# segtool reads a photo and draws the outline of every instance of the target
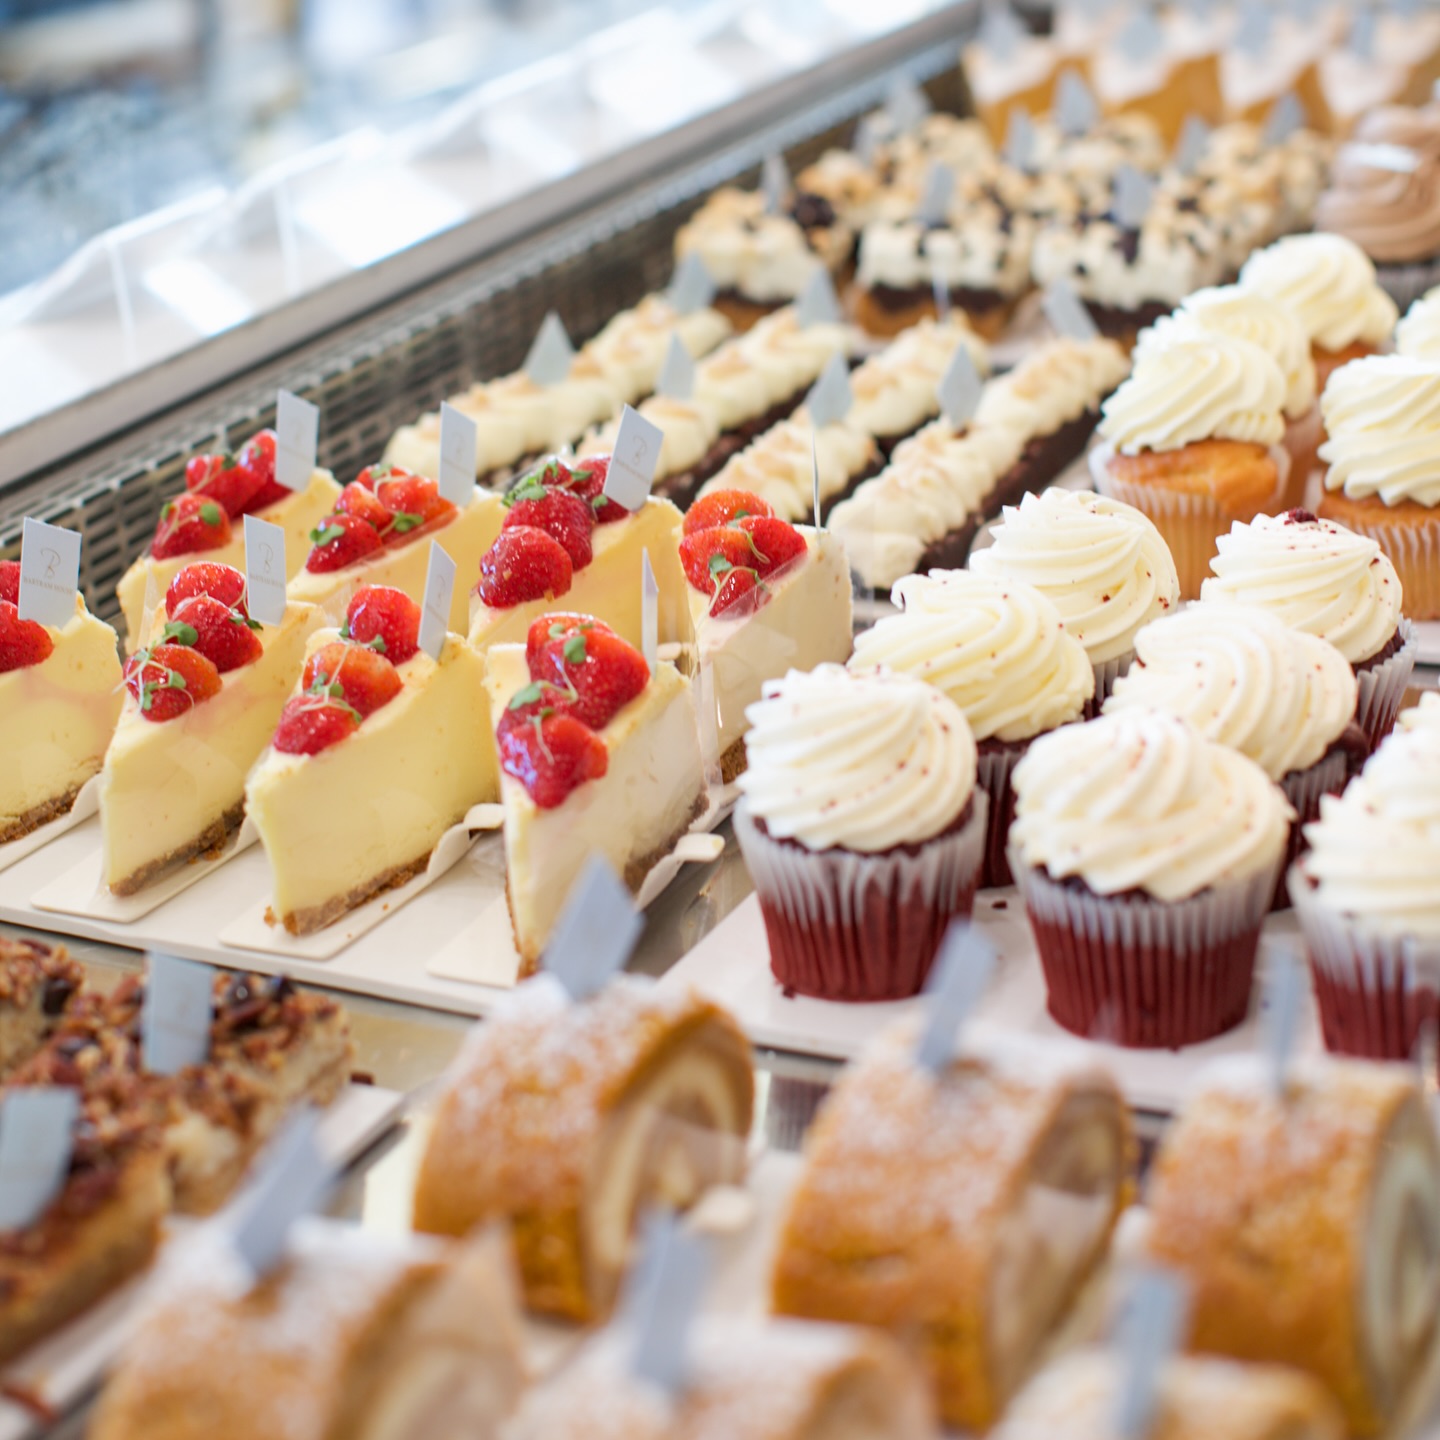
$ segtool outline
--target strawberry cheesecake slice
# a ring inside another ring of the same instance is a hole
[[[366,585],[352,596],[343,628],[314,634],[295,693],[284,706],[270,749],[250,777],[245,802],[270,860],[273,880],[272,922],[297,935],[319,930],[381,891],[398,886],[424,870],[438,841],[473,805],[497,798],[495,748],[488,724],[483,659],[460,635],[448,634],[437,662],[419,648],[420,607],[398,590]]]
[[[291,601],[280,624],[266,627],[248,617],[244,576],[231,566],[201,561],[180,571],[166,592],[163,609],[154,616],[148,645],[130,657],[124,668],[126,698],[101,771],[100,802],[104,882],[115,895],[130,895],[154,882],[176,865],[222,846],[243,820],[245,778],[268,741],[302,664],[307,638],[324,620],[316,608]]]
[[[488,652],[486,684],[496,724],[511,919],[524,973],[534,971],[570,889],[591,855],[604,856],[634,892],[705,808],[706,791],[690,682],[664,662],[652,673],[641,653],[594,616],[557,612],[534,621],[524,645],[498,645]]]
[[[702,746],[707,766],[718,764],[725,784],[745,770],[745,709],[761,699],[763,683],[795,669],[809,670],[826,661],[844,663],[852,649],[852,585],[844,543],[828,530],[792,525],[774,515],[766,500],[744,490],[727,490],[703,495],[686,513],[679,553],[688,581],[694,636],[694,664]]]
[[[282,527],[286,534],[287,580],[296,574],[307,552],[309,532],[334,505],[341,490],[328,471],[315,469],[303,490],[290,491],[276,481],[276,439],[274,431],[264,429],[251,438],[236,455],[225,452],[197,455],[186,466],[186,492],[164,503],[150,550],[131,565],[116,588],[126,625],[126,650],[132,653],[140,643],[146,604],[158,605],[179,571],[198,558],[240,568],[244,568],[243,515],[251,514]]]
[[[472,592],[469,639],[482,650],[498,643],[524,643],[534,620],[563,600],[566,607],[599,618],[630,644],[642,646],[642,555],[648,552],[658,588],[658,641],[688,643],[691,633],[687,587],[677,554],[682,515],[669,501],[651,496],[633,513],[603,494],[611,457],[602,455],[567,463],[554,458],[524,478],[504,497],[505,518],[499,535],[479,563],[479,579]]]
[[[366,467],[339,495],[331,511],[308,532],[312,547],[287,589],[291,599],[325,607],[336,618],[361,587],[376,586],[398,589],[419,603],[423,598],[432,538],[448,553],[461,576],[475,574],[483,556],[499,532],[506,512],[499,496],[475,487],[463,508],[442,497],[435,480],[384,464]],[[468,618],[468,597],[457,584],[448,621],[450,629],[463,632]]]
[[[0,844],[13,841],[69,812],[82,786],[99,771],[119,714],[121,675],[115,631],[91,615],[77,592],[74,616],[59,628],[19,619],[19,562],[0,561],[0,757]]]

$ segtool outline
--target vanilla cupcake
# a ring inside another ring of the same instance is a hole
[[[1367,750],[1364,737],[1354,721],[1358,690],[1354,673],[1342,653],[1322,638],[1291,630],[1278,616],[1257,606],[1213,601],[1194,606],[1146,626],[1136,638],[1136,661],[1103,705],[1106,715],[1129,709],[1160,709],[1187,719],[1208,739],[1235,749],[1257,763],[1283,790],[1297,816],[1286,858],[1293,861],[1303,847],[1303,824],[1318,817],[1321,795],[1339,793]]]
[[[1321,233],[1286,237],[1252,256],[1242,269],[1239,284],[1277,301],[1294,312],[1308,333],[1316,366],[1317,385],[1323,393],[1332,371],[1352,360],[1377,353],[1388,341],[1397,321],[1398,308],[1379,286],[1373,264],[1358,246],[1341,236]]]
[[[1402,588],[1398,576],[1376,541],[1297,509],[1278,516],[1260,516],[1248,524],[1237,524],[1217,541],[1219,553],[1211,562],[1212,576],[1201,585],[1202,601],[1229,601],[1266,608],[1293,629],[1321,637],[1340,651],[1357,675],[1358,694],[1355,718],[1372,749],[1391,728],[1412,672],[1417,648],[1413,626],[1402,617]]]
[[[1180,601],[1176,567],[1162,536],[1149,519],[1133,507],[1091,493],[1052,488],[1004,509],[1001,522],[992,527],[993,544],[971,556],[969,570],[998,581],[1017,580],[1040,590],[1057,608],[1068,632],[1084,646],[1095,673],[1094,708],[1098,707],[1133,658],[1135,636],[1141,627],[1172,609]]]
[[[1373,356],[1341,368],[1326,387],[1321,404],[1327,437],[1318,454],[1327,468],[1318,515],[1373,539],[1394,565],[1402,586],[1406,614],[1419,621],[1440,618],[1440,363],[1401,356]]]
[[[1310,957],[1326,1047],[1342,1053],[1400,1060],[1412,1058],[1423,1026],[1436,1020],[1440,986],[1440,727],[1421,723],[1388,737],[1341,796],[1323,800],[1319,820],[1305,828],[1310,850],[1290,871],[1289,886]]]
[[[1286,382],[1282,412],[1285,422],[1283,443],[1291,461],[1284,494],[1277,498],[1275,509],[1287,509],[1302,503],[1307,480],[1316,463],[1320,429],[1315,370],[1308,336],[1293,312],[1261,294],[1233,285],[1195,291],[1175,312],[1141,334],[1136,351],[1137,360],[1178,339],[1204,332],[1226,334],[1256,344],[1276,361]]]
[[[881,671],[858,676],[828,663],[766,684],[763,699],[748,709],[747,770],[738,783],[744,795],[735,815],[735,831],[759,897],[775,978],[788,991],[837,1000],[866,1001],[902,998],[920,992],[950,920],[970,913],[983,857],[988,799],[976,788],[977,750],[964,715],[951,700],[915,677]]]
[[[1188,722],[1159,710],[1128,710],[1040,736],[1012,774],[1017,813],[1010,835],[1010,863],[1026,905],[1046,979],[1050,1015],[1076,1034],[1139,1047],[1176,1047],[1213,1038],[1240,1023],[1247,1013],[1260,930],[1281,870],[1293,813],[1283,794],[1253,760],[1206,739]]]
[[[1290,459],[1283,448],[1286,378],[1271,355],[1253,343],[1217,332],[1195,331],[1140,355],[1129,379],[1106,402],[1098,432],[1105,442],[1090,452],[1091,472],[1100,493],[1138,508],[1157,525],[1174,559],[1184,599],[1197,598],[1218,538],[1236,520],[1247,521],[1272,507],[1283,491]]]
[[[1014,807],[1009,775],[1036,736],[1081,718],[1094,693],[1095,675],[1083,646],[1066,631],[1058,610],[1037,590],[1018,581],[990,579],[965,571],[936,571],[902,578],[893,588],[892,599],[903,613],[883,619],[857,637],[849,668],[858,674],[884,667],[920,678],[952,699],[965,715],[978,746],[978,782],[990,799],[983,886],[1002,886],[1012,883],[1005,848]]]

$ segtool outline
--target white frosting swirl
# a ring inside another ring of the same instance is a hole
[[[760,303],[793,300],[802,294],[822,262],[811,250],[804,231],[790,216],[766,214],[763,194],[722,188],[677,232],[674,246],[677,261],[692,253],[700,256],[716,286]]]
[[[1122,347],[1109,339],[1080,340],[1060,338],[1044,343],[1011,370],[985,386],[973,423],[980,427],[999,425],[1021,431],[1027,438],[1050,435],[1086,412],[1097,410],[1104,399],[1127,377],[1131,365]]]
[[[1338,649],[1318,637],[1293,631],[1267,609],[1231,603],[1203,603],[1145,626],[1136,637],[1137,662],[1117,681],[1103,708],[1105,714],[1136,707],[1161,709],[1188,719],[1209,739],[1244,753],[1277,782],[1320,761],[1354,717],[1359,690],[1354,671]]]
[[[1254,762],[1235,751],[1207,740],[1189,723],[1165,712],[1134,710],[1062,728],[1035,740],[1012,774],[1017,816],[1009,836],[1024,865],[1046,869],[1052,878],[1079,877],[1095,894],[1112,895],[1138,889],[1161,901],[1179,901],[1215,886],[1247,879],[1276,864],[1286,844],[1293,813],[1283,794]]]
[[[1316,375],[1308,335],[1292,312],[1261,294],[1233,285],[1200,290],[1189,296],[1175,314],[1163,318],[1140,335],[1135,353],[1138,361],[1173,341],[1206,332],[1230,335],[1259,346],[1277,362],[1285,379],[1284,415],[1293,420],[1307,415],[1316,402]]]
[[[1440,692],[1427,691],[1420,696],[1417,705],[1402,710],[1397,719],[1397,728],[1403,731],[1425,728],[1430,728],[1440,731]]]
[[[846,418],[847,423],[876,437],[908,436],[940,411],[937,388],[957,350],[963,344],[981,377],[990,374],[989,349],[959,315],[947,321],[922,320],[857,368],[850,377],[853,404]]]
[[[1384,935],[1413,935],[1429,940],[1440,939],[1440,764],[1440,727],[1423,726],[1389,735],[1341,797],[1322,797],[1320,819],[1304,828],[1311,850],[1304,862],[1306,872],[1319,883],[1315,899],[1326,908],[1351,917],[1360,928]]]
[[[1002,523],[992,527],[993,545],[972,555],[969,568],[976,573],[998,579],[1016,579],[1038,588],[1056,606],[1069,633],[1082,642],[1094,666],[1130,653],[1137,630],[1178,605],[1180,589],[1175,564],[1161,535],[1149,519],[1128,505],[1088,492],[1053,489],[1025,496],[1018,507],[1004,507]]]
[[[904,291],[920,288],[928,292],[937,282],[952,290],[970,289],[1014,295],[1029,287],[1034,226],[1028,216],[1004,211],[992,203],[979,201],[965,207],[963,220],[956,217],[949,228],[930,228],[917,221],[874,221],[862,231],[856,279],[865,289],[881,285]]]
[[[1218,554],[1209,562],[1214,575],[1201,586],[1201,601],[1237,601],[1265,608],[1278,616],[1287,626],[1326,639],[1354,666],[1380,652],[1395,634],[1402,612],[1402,587],[1393,566],[1375,541],[1333,523],[1297,514],[1258,517],[1248,524],[1235,522],[1229,534],[1217,538]]]
[[[1123,454],[1175,451],[1195,441],[1227,439],[1273,447],[1284,435],[1285,378],[1275,360],[1257,345],[1219,332],[1197,331],[1137,355],[1132,375],[1105,403],[1099,432]]]
[[[927,576],[911,575],[897,582],[891,598],[905,613],[884,619],[856,638],[850,669],[861,672],[881,666],[916,676],[948,695],[963,711],[977,740],[1021,741],[1079,718],[1094,692],[1094,672],[1083,646],[1065,631],[1058,611],[1040,592],[1021,583],[992,580],[967,572],[933,571]]]
[[[1305,328],[1313,345],[1335,353],[1357,343],[1378,347],[1389,338],[1399,314],[1394,303],[1378,285],[1373,264],[1358,246],[1338,235],[1318,233],[1286,237],[1252,256],[1241,269],[1240,284],[1290,308]]]
[[[814,428],[803,407],[794,417],[771,428],[731,459],[701,490],[701,495],[725,489],[744,489],[767,501],[778,516],[790,522],[809,521],[813,515],[814,469],[818,463],[822,503],[847,489],[855,478],[879,458],[871,436],[845,422]]]
[[[1440,503],[1440,363],[1396,355],[1367,357],[1350,363],[1333,372],[1322,397],[1321,410],[1328,439],[1318,452],[1329,467],[1324,481],[1328,490],[1342,490],[1351,500],[1376,496],[1390,506],[1409,500],[1430,508]]]
[[[824,664],[809,672],[792,671],[781,680],[766,682],[763,699],[748,708],[747,769],[738,781],[751,809],[775,838],[795,840],[814,851],[838,846],[865,854],[929,840],[952,824],[968,804],[976,781],[977,750],[965,717],[949,698],[913,677],[880,671],[856,676],[837,664]]]
[[[1395,349],[1399,355],[1440,361],[1440,288],[1435,288],[1415,300],[1397,326],[1395,333]]]

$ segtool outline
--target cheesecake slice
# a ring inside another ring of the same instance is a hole
[[[186,494],[165,502],[150,549],[130,566],[117,585],[117,595],[126,623],[126,650],[131,653],[140,644],[147,604],[157,607],[177,573],[198,559],[244,568],[243,516],[248,512],[283,528],[286,536],[287,581],[297,573],[307,553],[309,532],[333,507],[341,489],[327,470],[314,470],[304,488],[289,492],[275,480],[276,437],[268,430],[257,433],[235,456],[225,453],[198,455],[186,465]]]
[[[100,802],[103,883],[116,895],[135,894],[180,863],[222,846],[243,820],[245,778],[268,741],[300,669],[307,639],[324,619],[314,607],[291,602],[278,626],[261,626],[246,617],[241,597],[245,579],[234,569],[204,565],[183,570],[170,587],[164,608],[154,616],[149,646],[130,657],[125,669],[126,699],[101,772]]]
[[[494,645],[487,654],[486,685],[496,726],[511,918],[524,974],[534,970],[570,889],[591,855],[603,856],[634,892],[705,808],[706,792],[690,682],[663,662],[652,673],[640,653],[594,617],[566,613],[543,617],[532,626],[526,645]]]
[[[246,786],[246,806],[270,860],[273,883],[271,920],[295,935],[319,930],[381,891],[398,886],[424,870],[438,841],[474,805],[496,799],[497,779],[484,685],[484,659],[460,635],[447,635],[438,662],[418,648],[419,607],[403,612],[404,597],[385,591],[396,606],[397,623],[365,628],[361,620],[378,592],[368,587],[353,598],[343,631],[323,630],[313,636],[296,692],[286,704],[271,745]]]
[[[99,771],[121,708],[121,676],[115,631],[90,614],[77,592],[74,616],[61,628],[18,619],[18,561],[0,562],[0,757],[0,845],[19,838],[69,812],[82,786]]]

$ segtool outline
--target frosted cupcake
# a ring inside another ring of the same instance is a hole
[[[866,1001],[904,998],[921,990],[950,919],[970,912],[983,858],[988,800],[976,787],[976,747],[963,713],[945,696],[914,677],[884,672],[857,675],[828,663],[766,684],[763,699],[748,709],[747,770],[738,783],[744,795],[735,815],[735,830],[758,894],[769,940],[772,972],[786,990],[828,999]]]
[[[1001,522],[992,528],[993,545],[972,555],[968,568],[976,574],[1000,581],[1017,580],[1040,590],[1058,609],[1068,633],[1084,646],[1095,674],[1093,709],[1097,708],[1134,657],[1134,637],[1142,626],[1171,610],[1179,601],[1179,584],[1174,563],[1159,531],[1143,514],[1128,505],[1090,493],[1051,488],[1003,510]]]
[[[1402,587],[1394,569],[1375,541],[1298,509],[1278,516],[1260,516],[1247,525],[1237,524],[1218,540],[1219,553],[1211,562],[1212,575],[1201,587],[1202,601],[1231,601],[1266,608],[1293,629],[1321,637],[1340,651],[1357,675],[1358,693],[1355,717],[1372,749],[1392,727],[1415,663],[1416,643],[1413,626],[1402,618]]]
[[[1005,851],[1014,805],[1009,775],[1036,736],[1081,718],[1094,693],[1094,672],[1083,646],[1066,631],[1058,610],[1037,590],[1020,582],[991,579],[965,571],[937,571],[903,578],[893,588],[892,599],[903,613],[883,619],[857,638],[849,669],[860,674],[882,666],[920,678],[946,695],[964,712],[978,746],[978,782],[989,798],[989,818],[982,886],[1002,886],[1012,883]]]
[[[1035,741],[1012,775],[1017,814],[1010,836],[1010,863],[1024,899],[1046,978],[1050,1015],[1076,1034],[1138,1047],[1177,1047],[1211,1038],[1239,1024],[1248,1011],[1256,949],[1281,868],[1293,814],[1284,796],[1253,760],[1204,738],[1189,722],[1163,712],[1134,710],[1060,729]]]
[[[1419,697],[1417,704],[1400,712],[1397,721],[1397,728],[1402,731],[1406,731],[1424,728],[1432,728],[1440,732],[1440,692],[1428,691]]]
[[[1309,335],[1316,368],[1317,384],[1322,393],[1333,370],[1355,359],[1374,354],[1388,342],[1399,314],[1396,305],[1379,286],[1372,263],[1360,248],[1340,235],[1316,234],[1289,236],[1250,257],[1240,272],[1240,284],[1279,302],[1294,312]]]
[[[1318,454],[1328,467],[1318,514],[1374,540],[1394,565],[1402,587],[1406,615],[1419,621],[1440,618],[1440,363],[1393,355],[1370,357],[1337,370],[1321,399],[1327,437]]]
[[[1283,447],[1286,379],[1273,357],[1257,345],[1222,333],[1201,331],[1175,339],[1138,358],[1131,376],[1106,402],[1098,432],[1105,442],[1090,452],[1091,472],[1100,493],[1138,508],[1155,523],[1173,556],[1184,599],[1197,598],[1218,538],[1235,520],[1246,521],[1276,505],[1288,475],[1289,458]]]
[[[1415,301],[1397,325],[1394,338],[1395,350],[1399,355],[1432,360],[1440,360],[1440,286],[1427,292]]]
[[[1291,460],[1284,494],[1276,502],[1277,511],[1301,504],[1309,475],[1317,462],[1320,428],[1315,371],[1308,336],[1293,313],[1263,295],[1233,285],[1200,290],[1190,295],[1173,315],[1162,319],[1140,336],[1135,358],[1139,359],[1176,340],[1206,332],[1224,334],[1256,344],[1277,362],[1285,379],[1283,444]]]
[[[1311,962],[1326,1048],[1346,1054],[1403,1060],[1414,1054],[1423,1024],[1436,1018],[1440,976],[1440,767],[1440,728],[1424,725],[1388,737],[1341,796],[1324,799],[1319,821],[1306,828],[1310,851],[1291,869],[1289,884]]]
[[[1356,676],[1343,655],[1325,639],[1293,631],[1273,613],[1256,606],[1221,602],[1200,604],[1146,626],[1136,638],[1137,659],[1104,704],[1105,715],[1136,708],[1164,710],[1190,721],[1206,738],[1234,749],[1257,763],[1284,792],[1296,815],[1286,859],[1293,860],[1303,847],[1302,824],[1318,818],[1321,795],[1339,793],[1368,749],[1354,718],[1357,696]]]

